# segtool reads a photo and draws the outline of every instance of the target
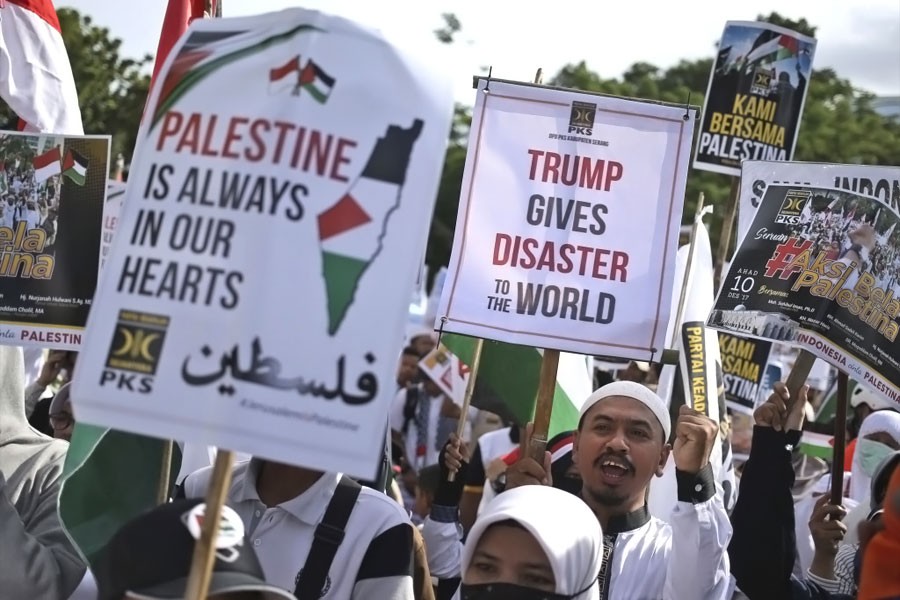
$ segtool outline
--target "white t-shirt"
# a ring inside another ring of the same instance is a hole
[[[411,568],[413,548],[412,525],[401,506],[385,494],[363,487],[345,528],[344,538],[337,551],[328,574],[322,596],[326,600],[365,600],[379,598],[390,600],[414,600]],[[256,480],[261,461],[252,460],[235,466],[227,502],[238,514],[244,523],[247,540],[251,543],[263,569],[267,582],[293,592],[309,552],[316,527],[322,519],[341,477],[339,473],[325,473],[304,494],[269,509],[260,500],[256,488]],[[205,495],[211,472],[209,468],[190,475],[184,482],[185,497],[196,498]]]

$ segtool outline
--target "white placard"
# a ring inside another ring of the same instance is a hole
[[[490,339],[580,353],[648,360],[662,351],[670,307],[675,257],[695,114],[690,109],[505,82],[481,80],[477,93],[451,260],[437,318],[446,317],[443,330]]]
[[[343,19],[299,9],[245,18],[196,20],[172,51],[153,90],[130,175],[121,218],[88,327],[90,343],[81,356],[73,393],[80,421],[166,438],[196,442],[317,469],[371,478],[380,459],[409,299],[423,252],[427,228],[440,174],[452,110],[450,87],[376,34]]]

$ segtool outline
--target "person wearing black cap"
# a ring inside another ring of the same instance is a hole
[[[127,523],[114,535],[105,548],[94,573],[98,590],[98,600],[164,600],[184,598],[190,573],[195,541],[199,538],[205,505],[202,500],[179,500],[159,506]],[[218,600],[291,600],[295,597],[288,592],[265,582],[262,568],[251,546],[245,538],[243,524],[235,512],[226,506],[223,510],[216,542],[216,553],[207,598]]]

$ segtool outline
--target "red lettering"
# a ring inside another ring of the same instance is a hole
[[[215,148],[211,147],[215,131],[216,125],[218,119],[217,115],[211,115],[208,127],[207,127],[202,150],[202,155],[210,157],[217,157],[218,153]]]
[[[538,159],[545,153],[539,150],[530,149],[526,152],[531,156],[531,163],[530,170],[529,179],[534,180],[536,175]]]
[[[157,151],[161,151],[167,138],[172,136],[179,131],[183,122],[183,115],[176,111],[168,111],[164,116],[159,139],[158,137]]]
[[[190,116],[183,130],[182,135],[175,149],[175,152],[181,152],[185,147],[190,152],[194,154],[198,153],[198,148],[201,120],[201,115],[196,113]]]
[[[244,153],[244,158],[251,162],[259,162],[263,157],[265,153],[265,142],[259,130],[262,129],[264,133],[270,131],[270,125],[268,121],[263,119],[256,119],[250,126],[250,137],[256,148],[255,153],[251,148],[247,148]]]
[[[339,173],[341,166],[345,164],[349,164],[350,160],[345,154],[347,149],[356,148],[357,142],[343,138],[339,138],[335,152],[334,160],[331,167],[330,178],[337,181],[344,182],[349,181],[348,177]]]

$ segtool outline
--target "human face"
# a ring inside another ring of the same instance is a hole
[[[57,439],[61,439],[66,441],[70,441],[75,423],[70,402],[66,399],[60,411],[49,415],[50,424],[53,430],[53,437]]]
[[[418,360],[415,356],[403,354],[398,367],[397,380],[398,386],[405,387],[412,382],[418,371]]]
[[[621,507],[627,511],[635,510],[644,504],[646,490],[653,476],[661,476],[669,453],[669,446],[664,442],[662,426],[650,409],[636,399],[620,396],[611,396],[600,401],[587,412],[575,437],[573,447],[573,461],[577,466],[583,481],[583,495],[589,506],[593,503],[611,507]]]
[[[555,577],[548,558],[536,539],[526,530],[517,525],[498,523],[487,528],[479,539],[470,563],[463,577],[465,583],[469,585],[496,583],[510,583],[551,593],[555,592]]]

